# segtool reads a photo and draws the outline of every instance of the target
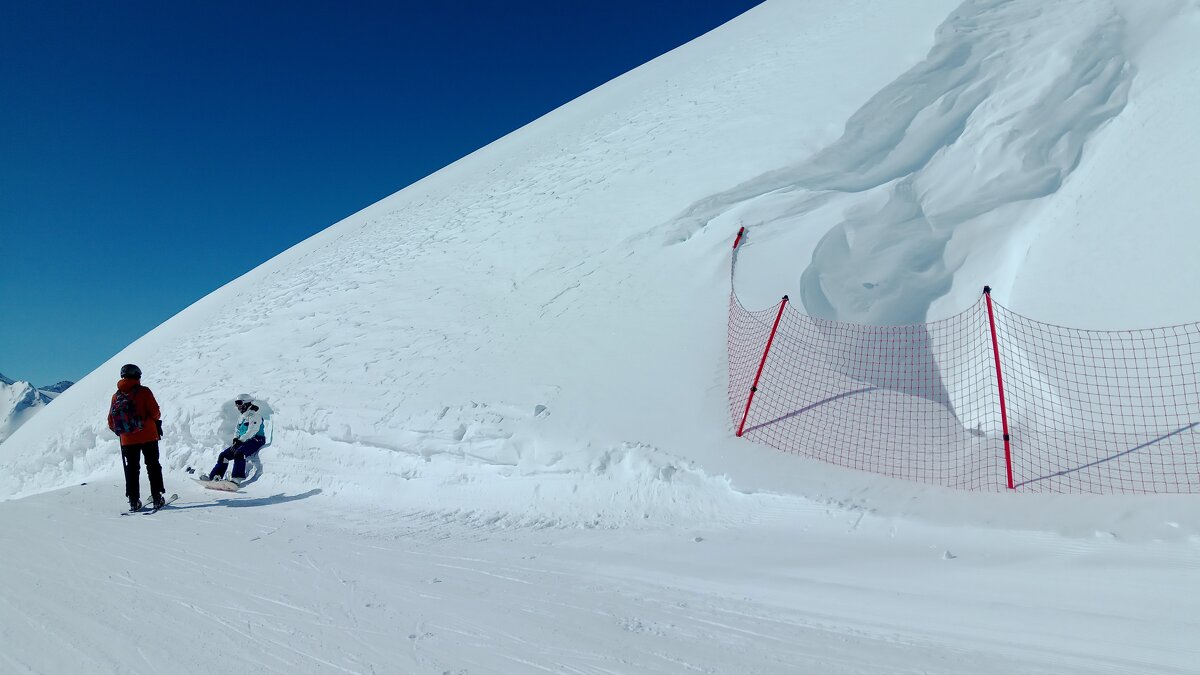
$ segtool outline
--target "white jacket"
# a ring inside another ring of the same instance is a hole
[[[242,414],[237,425],[237,439],[243,443],[248,441],[256,436],[265,436],[265,430],[263,427],[263,418],[257,407],[252,407]]]

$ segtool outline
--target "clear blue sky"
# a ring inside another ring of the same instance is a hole
[[[759,3],[755,0],[606,0],[602,2],[389,2],[341,1],[69,2],[0,0],[0,373],[40,385],[81,378],[116,352],[196,300],[299,241],[603,83],[719,25]]]

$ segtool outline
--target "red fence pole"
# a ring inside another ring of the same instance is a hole
[[[737,249],[741,239],[742,239],[745,229],[743,225],[739,230],[733,243],[733,249]]]
[[[998,347],[998,340],[995,325],[990,286],[984,286],[984,295],[986,300],[997,378],[1005,455],[1007,475],[1007,485],[1009,489],[1015,489],[1013,475],[1010,444],[1010,439],[1001,369],[1000,355]]]
[[[760,378],[764,369],[766,360],[778,328],[783,313],[789,299],[787,295],[784,295],[780,304],[779,309],[766,344],[762,358],[749,393],[743,416],[736,435],[742,437],[751,404],[755,395]]]

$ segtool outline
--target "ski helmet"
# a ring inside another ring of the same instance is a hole
[[[234,401],[235,405],[239,410],[244,412],[244,410],[249,408],[253,403],[252,397],[248,394],[239,394]]]
[[[140,379],[142,375],[140,368],[133,364],[125,364],[120,371],[120,376],[123,378],[136,379]]]

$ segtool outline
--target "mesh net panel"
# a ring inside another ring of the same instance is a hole
[[[994,355],[985,298],[961,314],[941,321],[909,326],[870,326],[815,319],[785,305],[750,312],[731,292],[728,329],[729,403],[734,430],[745,420],[743,436],[781,450],[864,471],[960,489],[995,491],[1007,489],[1008,481]],[[1200,356],[1200,324],[1132,331],[1085,331],[1035,322],[993,303],[1010,434],[1014,487],[1021,491],[1090,493],[1200,492],[1200,463],[1196,455],[1200,407],[1197,367]],[[777,315],[781,321],[765,363],[762,356]],[[747,415],[746,404],[761,362],[764,368]]]
[[[1197,365],[1200,360],[1200,328],[1198,324],[1128,331],[1092,331],[1068,328],[1033,321],[995,304],[995,314],[1012,444],[1014,481],[1018,490],[1048,492],[1121,493],[1200,492],[1197,425],[1200,421],[1200,389],[1197,385]]]

